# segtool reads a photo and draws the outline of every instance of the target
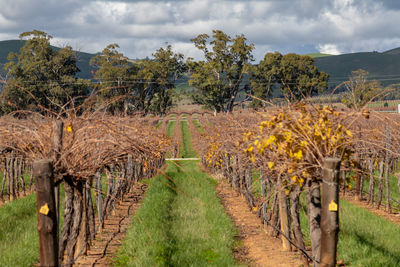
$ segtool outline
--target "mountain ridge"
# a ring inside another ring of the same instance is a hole
[[[375,79],[385,86],[391,84],[400,82],[400,47],[381,52],[374,51],[372,52],[360,52],[337,55],[333,55],[320,53],[313,53],[305,54],[314,58],[315,65],[322,71],[330,75],[329,84],[329,88],[334,88],[342,82],[348,80],[351,72],[359,69],[363,69],[369,72],[371,79]],[[7,57],[10,52],[19,52],[25,41],[21,40],[7,40],[5,41],[0,41],[0,71],[3,71],[4,64],[8,62]],[[77,74],[78,78],[89,79],[93,79],[92,68],[89,64],[90,59],[97,54],[76,51],[78,59],[77,66],[82,71]],[[61,48],[51,46],[56,50]]]

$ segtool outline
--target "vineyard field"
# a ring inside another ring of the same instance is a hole
[[[247,205],[250,215],[260,222],[256,232],[265,236],[265,240],[272,238],[278,242],[283,262],[294,264],[293,257],[304,263],[315,260],[315,230],[311,226],[313,208],[310,204],[311,183],[315,189],[323,184],[321,174],[322,154],[345,155],[339,174],[340,201],[338,210],[339,224],[337,250],[337,263],[349,266],[399,266],[400,252],[396,245],[400,237],[400,221],[396,224],[399,196],[396,150],[398,143],[396,128],[374,122],[376,126],[367,130],[365,123],[379,119],[379,114],[371,114],[372,119],[366,119],[364,114],[341,114],[326,107],[307,114],[301,108],[291,112],[298,115],[279,113],[278,109],[269,114],[242,112],[221,115],[178,113],[162,118],[145,118],[141,123],[145,128],[158,134],[150,150],[143,149],[143,155],[134,157],[134,161],[124,153],[116,161],[113,153],[108,157],[113,160],[100,169],[82,164],[80,175],[91,173],[88,184],[84,183],[84,197],[90,204],[85,208],[94,212],[88,218],[88,235],[86,253],[71,254],[65,244],[64,261],[74,259],[80,267],[97,257],[99,262],[114,266],[251,266],[256,260],[258,250],[268,255],[267,245],[253,244],[246,239],[246,226],[239,226],[232,219],[244,221],[241,214],[227,214],[239,208],[227,209],[227,203],[221,204],[223,196],[217,194],[217,187],[224,181],[233,195],[239,196]],[[36,198],[34,193],[28,193],[25,198],[22,194],[0,207],[0,223],[5,226],[0,232],[1,240],[15,240],[12,245],[0,242],[1,253],[0,264],[8,267],[11,263],[30,266],[39,260],[38,236],[36,230]],[[116,213],[131,187],[140,181],[148,190],[137,195],[138,202],[125,233],[112,243],[114,248],[103,252],[105,257],[97,256],[100,249],[89,244],[103,244],[96,238],[103,238],[100,228],[105,226],[106,232],[121,228],[112,227]],[[79,179],[70,184],[61,183],[59,236],[64,236],[66,227],[76,228],[68,214],[75,203],[67,200],[71,197],[71,186],[79,188]],[[4,195],[10,194],[11,186],[20,191],[23,182],[26,186],[30,183],[29,164],[22,165],[5,163],[7,167]],[[129,151],[134,143],[118,130],[111,135],[122,134],[116,142]],[[302,139],[307,133],[296,123],[299,118],[313,125],[306,130],[311,131],[315,139]],[[28,166],[21,180],[16,174],[20,173],[18,166]],[[65,146],[74,140],[67,139],[60,153],[70,153]],[[67,122],[82,139],[78,126]],[[387,119],[397,125],[396,117],[385,115]],[[126,130],[130,123],[116,126]],[[326,137],[332,127],[338,131]],[[337,140],[335,148],[328,140]],[[357,181],[363,184],[358,189]],[[379,213],[370,210],[379,208]],[[315,153],[312,159],[308,153]],[[154,145],[164,143],[164,147]]]
[[[150,189],[141,208],[138,212],[116,259],[116,266],[134,266],[138,265],[149,266],[237,266],[231,254],[234,244],[234,236],[236,232],[232,223],[226,215],[215,194],[215,181],[199,170],[199,161],[178,161],[168,162],[165,172],[152,179]],[[186,121],[181,120],[179,129],[182,133],[182,142],[180,152],[181,158],[189,158],[196,155],[191,146],[191,138]],[[173,129],[175,122],[170,122],[168,126]]]

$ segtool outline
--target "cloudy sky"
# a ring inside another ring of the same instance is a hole
[[[220,29],[232,36],[243,33],[256,48],[254,54],[257,60],[261,59],[265,53],[271,51],[303,53],[316,52],[336,54],[363,51],[383,51],[400,46],[400,0],[257,0],[253,1],[237,0],[223,1],[215,0],[135,1],[123,0],[119,1],[87,0],[0,0],[0,40],[18,39],[19,33],[36,29],[47,32],[54,37],[52,44],[59,46],[71,45],[75,49],[87,52],[98,52],[111,43],[118,43],[123,53],[132,58],[142,58],[150,55],[158,48],[168,42],[178,51],[198,59],[200,54],[189,40],[201,33],[210,33],[214,29]]]

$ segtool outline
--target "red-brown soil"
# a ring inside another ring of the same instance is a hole
[[[232,219],[237,228],[241,231],[238,237],[239,241],[243,246],[236,248],[235,253],[235,258],[240,261],[251,266],[288,266],[293,267],[302,265],[302,262],[298,253],[292,252],[286,252],[281,250],[282,245],[280,240],[269,236],[265,233],[264,228],[257,215],[249,210],[246,200],[229,186],[225,180],[218,180],[217,193],[227,213]]]
[[[112,214],[105,219],[103,228],[101,232],[97,234],[95,240],[92,242],[90,247],[86,254],[80,257],[74,265],[75,266],[108,266],[112,265],[112,258],[117,252],[126,234],[127,229],[129,226],[133,215],[139,208],[145,192],[147,189],[147,185],[139,183],[134,186],[134,187],[131,193],[128,194],[123,201],[117,204],[115,209]]]

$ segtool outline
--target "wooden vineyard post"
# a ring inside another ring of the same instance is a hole
[[[358,171],[356,171],[355,178],[355,200],[360,201],[362,200],[361,180],[361,176],[362,174]],[[359,140],[362,140],[361,131],[361,126],[358,126],[359,138]],[[355,161],[358,162],[360,161],[359,155],[356,152],[355,157]],[[358,166],[359,169],[361,169],[361,166]]]
[[[102,200],[103,202],[102,193],[101,175],[101,171],[99,169],[96,173],[96,179],[97,197],[97,201],[98,219],[99,227],[100,231],[101,231],[103,219],[102,212]]]
[[[279,213],[281,230],[284,235],[281,236],[282,246],[283,251],[291,251],[291,245],[288,239],[286,239],[290,237],[289,219],[288,208],[288,198],[283,188],[282,183],[282,177],[278,177],[278,190],[279,190],[278,194],[279,206]]]
[[[40,266],[58,266],[58,244],[57,235],[58,231],[57,226],[56,209],[55,204],[53,167],[52,160],[44,159],[42,160],[38,160],[33,163],[33,174],[36,180],[37,200],[37,207],[38,227],[40,250]]]
[[[390,196],[390,190],[389,177],[390,167],[389,169],[390,156],[389,152],[390,148],[390,129],[387,125],[386,130],[386,142],[385,161],[385,177],[386,197],[386,208],[388,213],[391,213]]]
[[[63,121],[59,120],[53,124],[53,162],[57,162],[59,160],[61,151],[62,144],[63,126]],[[57,229],[58,229],[59,221],[59,208],[60,202],[59,204],[60,196],[60,190],[59,185],[58,185],[54,187],[55,201],[55,207],[57,223]],[[58,241],[58,236],[57,239]]]
[[[336,266],[336,257],[339,226],[339,186],[340,164],[340,159],[336,158],[326,158],[323,163],[322,194],[322,198],[321,205],[322,203],[321,216],[321,242],[320,267],[332,267]]]

